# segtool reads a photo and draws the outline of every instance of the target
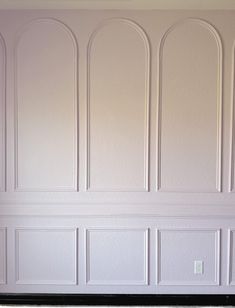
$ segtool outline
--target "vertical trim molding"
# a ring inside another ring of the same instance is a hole
[[[233,42],[232,55],[232,67],[231,86],[231,90],[232,88],[231,95],[231,105],[230,134],[230,152],[229,181],[229,192],[234,192],[234,156],[235,136],[234,131],[235,127],[234,123],[235,117],[235,106],[234,108],[235,100],[235,89],[234,91],[235,83],[235,41]]]
[[[7,228],[0,228],[0,231],[1,233],[2,231],[4,240],[3,247],[0,247],[0,249],[3,249],[3,268],[4,266],[3,278],[4,279],[0,280],[0,285],[5,285],[7,282]]]
[[[227,285],[234,286],[235,286],[235,281],[232,276],[233,265],[232,261],[234,257],[233,254],[233,241],[234,237],[233,234],[235,231],[235,229],[228,229],[228,233],[227,250]]]
[[[0,33],[0,43],[2,48],[3,54],[3,56],[1,60],[2,62],[2,66],[3,70],[1,71],[2,77],[2,83],[0,86],[1,90],[0,105],[0,115],[1,119],[0,124],[0,131],[2,135],[1,153],[1,164],[2,168],[0,174],[0,192],[5,192],[6,190],[6,156],[7,158],[6,151],[6,46],[5,41]]]

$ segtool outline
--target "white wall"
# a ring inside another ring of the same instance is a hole
[[[234,251],[235,210],[234,203],[234,119],[233,115],[235,11],[131,11],[32,10],[6,11],[0,12],[0,197],[0,292],[127,293],[234,293],[235,276]],[[195,260],[202,264],[201,273],[196,273]]]

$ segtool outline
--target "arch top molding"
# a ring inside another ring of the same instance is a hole
[[[147,35],[143,28],[138,24],[134,21],[130,19],[125,18],[121,18],[117,17],[118,18],[112,18],[106,19],[100,23],[98,25],[92,33],[89,40],[87,49],[88,51],[88,55],[89,55],[92,44],[97,34],[104,28],[110,24],[115,23],[119,23],[124,24],[131,27],[132,28],[139,34],[143,41],[144,42],[148,58],[148,62],[150,59],[150,43]]]
[[[78,43],[75,35],[71,28],[65,23],[59,20],[60,19],[46,17],[44,18],[36,18],[29,21],[22,25],[17,32],[14,46],[15,52],[16,53],[17,48],[23,34],[27,32],[33,26],[42,23],[54,24],[61,28],[62,30],[66,32],[71,39],[73,43],[74,49],[76,53],[76,57],[77,56],[78,50]]]
[[[160,53],[162,49],[165,41],[168,35],[175,30],[180,26],[189,23],[194,23],[199,25],[210,31],[209,32],[214,36],[218,49],[220,53],[221,58],[222,56],[222,43],[220,35],[217,29],[211,24],[207,21],[199,18],[195,18],[189,17],[191,18],[186,18],[178,21],[169,27],[164,33],[160,41],[160,49],[159,47]]]

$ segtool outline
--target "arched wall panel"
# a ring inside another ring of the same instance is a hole
[[[208,23],[198,19],[188,19],[174,25],[166,32],[161,41],[159,52],[159,79],[158,134],[158,150],[157,189],[161,191],[202,192],[215,192],[221,190],[221,152],[222,90],[222,47],[220,39],[215,29]]]
[[[15,140],[15,188],[19,190],[52,191],[77,190],[77,45],[72,33],[64,24],[52,19],[39,19],[25,26],[18,39],[15,51],[15,120],[16,135]]]
[[[93,191],[148,191],[148,163],[149,117],[148,113],[149,103],[149,44],[147,38],[142,29],[133,22],[123,19],[113,19],[103,23],[92,35],[88,47],[88,77],[87,140],[87,189]]]
[[[234,116],[235,110],[234,106],[235,100],[235,93],[234,89],[235,85],[235,75],[234,77],[235,71],[235,42],[233,43],[232,58],[232,100],[231,117],[232,121],[231,126],[231,139],[230,158],[230,185],[229,190],[230,192],[234,192],[234,178],[235,170],[234,157],[235,153],[234,149],[235,145],[235,136],[234,132],[235,124],[234,126],[235,114]]]

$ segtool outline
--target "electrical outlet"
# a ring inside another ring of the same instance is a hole
[[[204,270],[203,265],[204,265],[203,261],[199,260],[195,260],[194,263],[194,274],[200,274],[202,275]]]

